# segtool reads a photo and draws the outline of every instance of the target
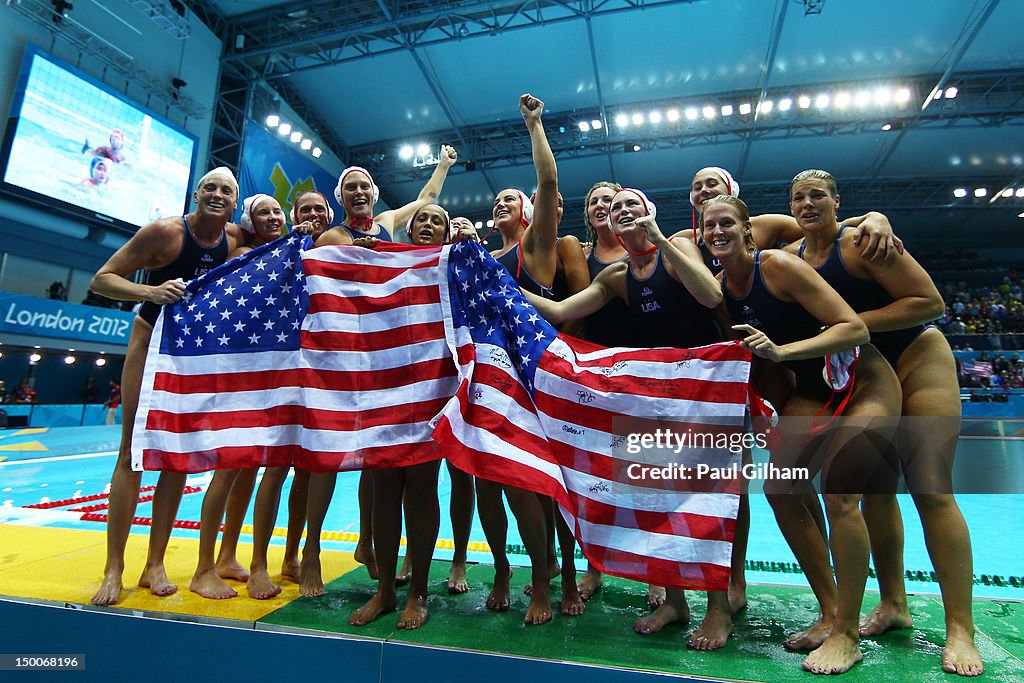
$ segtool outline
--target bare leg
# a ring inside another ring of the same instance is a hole
[[[506,552],[507,530],[508,522],[502,498],[502,489],[499,484],[476,477],[477,507],[483,530],[492,553],[495,572],[494,585],[486,601],[487,609],[502,611],[509,609],[510,603],[510,586],[511,568]]]
[[[703,650],[711,650],[723,647],[733,631],[732,612],[729,602],[728,592],[710,592],[708,596],[708,606],[706,615],[700,626],[695,629],[688,640],[688,645],[694,649]]]
[[[454,550],[451,568],[447,585],[449,593],[463,593],[470,590],[466,579],[467,563],[467,549],[472,526],[473,511],[475,504],[474,477],[454,467],[449,461],[447,466],[451,481],[450,513],[453,530]]]
[[[740,498],[735,528],[728,593],[728,599],[730,614],[734,615],[747,607],[745,571],[746,552],[750,526],[750,507],[747,495],[748,483],[744,480],[742,494]],[[748,449],[744,449],[743,458],[743,463],[751,463],[752,459]]]
[[[288,501],[288,519],[286,543],[281,572],[282,576],[298,581],[300,574],[299,551],[302,535],[306,525],[306,514],[310,475],[309,471],[295,468],[294,475]]]
[[[307,535],[300,567],[300,594],[307,597],[323,595],[325,591],[322,578],[320,556],[320,540],[323,525],[335,487],[337,478],[337,472],[328,472],[324,473],[312,473],[310,477],[307,513],[308,517]]]
[[[272,581],[269,575],[267,553],[275,524],[280,501],[281,488],[288,471],[287,467],[266,468],[257,493],[255,504],[253,526],[253,550],[247,589],[249,596],[255,599],[268,599],[281,593],[281,588]]]
[[[438,472],[440,461],[433,461],[406,468],[406,485],[404,502],[408,545],[408,557],[412,557],[412,575],[405,607],[397,623],[397,628],[408,629],[419,628],[427,622],[429,615],[427,604],[429,571],[439,527],[440,515],[437,493]]]
[[[539,497],[532,492],[512,487],[504,487],[511,508],[516,518],[520,534],[531,560],[531,580],[532,586],[531,599],[524,621],[529,624],[542,624],[551,620],[552,614],[550,591],[551,572],[548,553],[548,544],[543,506]]]
[[[559,510],[556,514],[556,525],[562,560],[561,574],[562,582],[562,599],[560,611],[563,615],[574,616],[583,614],[586,607],[585,603],[579,593],[576,582],[575,551],[576,544],[574,535]]]
[[[867,526],[880,592],[880,601],[862,621],[860,627],[860,636],[879,635],[889,630],[912,628],[912,621],[905,592],[903,555],[904,541],[904,530],[902,518],[896,496],[892,494],[873,493],[863,496],[862,509]]]
[[[826,511],[831,531],[831,549],[834,560],[838,594],[836,617],[830,633],[821,646],[810,653],[803,663],[803,668],[814,673],[825,674],[843,673],[863,658],[859,646],[859,617],[868,568],[869,544],[866,526],[859,509],[859,496],[846,494],[825,494]]]
[[[818,621],[809,629],[789,636],[783,643],[786,648],[792,650],[811,650],[817,648],[828,636],[831,630],[838,603],[837,588],[833,577],[828,550],[816,525],[803,504],[801,494],[769,494],[767,498],[774,512],[778,525],[804,572],[819,604],[821,611]]]
[[[248,468],[239,471],[228,497],[223,533],[216,563],[216,572],[221,578],[248,581],[249,573],[237,560],[237,545],[253,490],[258,469]]]
[[[161,472],[153,500],[153,515],[148,547],[147,561],[139,582],[140,587],[148,587],[153,595],[164,596],[177,592],[177,586],[168,579],[164,565],[164,558],[184,489],[186,478],[185,473]]]
[[[373,478],[373,546],[375,550],[377,569],[379,573],[377,591],[373,597],[349,616],[349,623],[358,626],[365,625],[384,613],[394,611],[397,604],[395,580],[402,525],[402,509],[403,493],[406,482],[406,467],[384,469],[364,470],[364,474]]]
[[[909,486],[922,521],[926,544],[938,578],[946,617],[946,641],[942,656],[943,671],[966,676],[977,676],[984,672],[983,662],[973,642],[972,586],[973,560],[969,531],[952,493],[951,474],[959,432],[960,402],[953,357],[948,344],[938,330],[930,329],[920,335],[900,358],[898,370],[904,396],[904,418],[900,431],[900,448],[914,456],[907,468]]]
[[[648,634],[659,631],[667,625],[674,623],[685,625],[690,622],[690,613],[688,604],[683,589],[666,589],[666,597],[663,603],[651,614],[636,621],[634,625],[635,632],[642,634]]]
[[[373,479],[367,470],[363,470],[360,474],[358,493],[360,519],[359,524],[359,538],[354,554],[354,560],[366,566],[370,578],[375,580],[379,578],[372,539],[373,535],[373,517],[372,513],[374,497]]]
[[[131,437],[138,406],[142,374],[152,329],[147,322],[135,317],[125,357],[121,380],[123,407],[122,431],[118,457],[112,474],[109,499],[108,519],[106,533],[106,562],[100,587],[91,599],[93,605],[111,605],[119,602],[122,586],[125,549],[137,506],[142,472],[134,472],[131,468]]]
[[[190,585],[190,590],[204,597],[212,599],[223,599],[235,597],[237,593],[216,573],[215,552],[216,541],[224,515],[228,497],[240,470],[233,470],[220,470],[216,472],[203,500],[198,564]]]

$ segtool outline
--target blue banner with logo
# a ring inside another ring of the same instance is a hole
[[[122,345],[126,345],[130,334],[134,313],[119,310],[102,308],[0,291],[0,332],[51,337],[67,340],[103,342]]]
[[[292,199],[305,190],[317,190],[326,196],[336,215],[340,211],[334,199],[333,193],[338,178],[326,172],[307,153],[297,151],[295,146],[277,135],[267,131],[257,122],[250,119],[246,128],[240,173],[240,199],[235,222],[241,215],[241,200],[256,193],[268,194],[277,199],[291,224]]]

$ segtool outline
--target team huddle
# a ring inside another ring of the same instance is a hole
[[[926,324],[943,314],[944,302],[925,270],[906,252],[883,214],[873,213],[840,220],[838,181],[824,170],[797,172],[789,191],[790,215],[750,215],[735,178],[720,166],[697,170],[689,188],[695,224],[677,232],[659,227],[656,207],[642,190],[600,180],[586,194],[583,210],[589,241],[557,236],[563,208],[555,160],[542,127],[543,101],[523,94],[518,104],[531,138],[537,190],[533,197],[511,187],[496,194],[491,217],[503,244],[491,255],[508,270],[540,315],[564,333],[607,347],[695,347],[735,340],[754,354],[753,383],[778,412],[780,439],[770,446],[770,464],[779,468],[803,466],[820,475],[820,491],[767,480],[764,492],[820,606],[818,621],[783,641],[788,650],[808,652],[803,669],[822,674],[844,673],[862,659],[859,638],[913,625],[904,584],[902,519],[895,494],[902,475],[918,510],[947,615],[943,670],[973,677],[984,670],[974,642],[971,545],[968,529],[952,493],[952,464],[959,431],[960,401],[954,359],[944,335]],[[338,225],[328,198],[314,190],[294,196],[288,218],[276,198],[260,193],[243,200],[240,225],[229,222],[240,201],[238,183],[228,168],[212,169],[196,185],[194,210],[185,216],[159,219],[145,226],[95,274],[91,290],[115,300],[143,301],[129,340],[121,386],[124,416],[120,451],[111,482],[106,567],[93,604],[112,605],[120,599],[125,550],[138,499],[141,473],[131,469],[132,434],[149,343],[162,306],[182,299],[186,281],[282,235],[287,225],[314,238],[316,248],[372,249],[403,229],[412,245],[433,246],[480,238],[469,219],[452,216],[436,201],[458,154],[445,144],[433,174],[414,201],[374,216],[379,191],[368,169],[349,167],[341,173],[333,195],[343,214]],[[455,550],[447,590],[467,592],[466,553],[475,505],[492,553],[495,575],[485,606],[493,610],[509,610],[511,567],[506,553],[507,501],[532,564],[526,623],[542,624],[552,619],[551,580],[561,577],[561,614],[578,617],[603,581],[593,566],[578,577],[574,557],[576,539],[550,498],[500,482],[472,477],[449,464]],[[429,620],[427,581],[440,518],[437,490],[440,459],[411,466],[362,470],[359,483],[360,531],[355,557],[378,583],[375,596],[348,617],[357,626],[398,609],[398,628],[419,628]],[[252,560],[248,570],[236,558],[238,538],[256,482],[257,469],[217,469],[203,501],[198,564],[189,589],[209,599],[236,597],[225,579],[245,581],[249,598],[266,599],[281,593],[268,568],[267,553],[289,467],[266,468],[256,492]],[[288,503],[288,531],[281,576],[298,582],[303,597],[324,594],[319,543],[338,473],[296,470]],[[706,616],[687,639],[694,650],[720,649],[733,632],[733,617],[747,606],[744,568],[750,506],[740,497],[728,590],[708,593]],[[185,483],[185,473],[163,471],[156,490],[148,559],[138,584],[158,596],[178,590],[165,574],[163,558]],[[633,625],[639,635],[691,620],[684,590],[649,586],[650,612]],[[879,604],[860,618],[870,559],[881,589]],[[404,507],[408,511],[406,565],[397,567]],[[149,271],[145,285],[127,279],[140,268]],[[395,586],[410,585],[404,605],[399,605]]]

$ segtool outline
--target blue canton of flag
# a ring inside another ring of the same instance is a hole
[[[255,249],[216,268],[188,284],[182,301],[164,306],[160,352],[174,356],[192,356],[268,351],[295,350],[299,349],[301,325],[309,305],[300,255],[305,241],[308,247],[309,240],[298,233],[291,234]]]
[[[557,330],[541,317],[525,297],[509,272],[502,267],[476,242],[461,242],[451,247],[448,259],[449,294],[451,300],[452,322],[456,328],[464,326],[468,328],[474,343],[493,345],[500,348],[489,351],[500,356],[490,359],[500,364],[503,360],[512,364],[519,373],[527,389],[533,390],[537,365],[543,353],[558,334]]]

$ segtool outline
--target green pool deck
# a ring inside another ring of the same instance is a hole
[[[423,628],[411,631],[396,629],[397,613],[387,614],[362,628],[348,625],[348,615],[373,595],[374,585],[361,567],[326,585],[326,596],[294,601],[260,620],[269,627],[354,635],[386,641],[700,677],[717,680],[773,682],[813,676],[800,668],[804,654],[787,652],[780,644],[786,635],[810,625],[816,617],[816,604],[808,588],[768,585],[750,585],[747,609],[736,617],[735,632],[725,647],[708,653],[687,649],[686,636],[705,614],[705,595],[688,591],[693,618],[691,626],[671,625],[658,633],[642,636],[633,631],[634,620],[648,613],[645,585],[607,576],[603,587],[587,604],[586,614],[574,618],[557,614],[550,623],[537,626],[522,623],[528,599],[522,592],[530,571],[520,567],[513,575],[511,609],[501,613],[488,611],[483,604],[492,584],[493,567],[473,564],[467,573],[471,591],[461,595],[446,594],[447,562],[434,562],[431,573],[430,620]],[[956,681],[940,669],[940,657],[944,635],[943,608],[937,595],[914,595],[909,599],[915,627],[862,641],[863,661],[842,677],[844,681]],[[977,632],[976,641],[987,668],[983,680],[1024,682],[1024,602],[976,600],[974,610]],[[870,610],[878,596],[868,592],[864,605]],[[552,582],[555,607],[561,595],[557,580]],[[404,600],[404,589],[399,589],[399,601]],[[465,672],[474,678],[483,672]]]

